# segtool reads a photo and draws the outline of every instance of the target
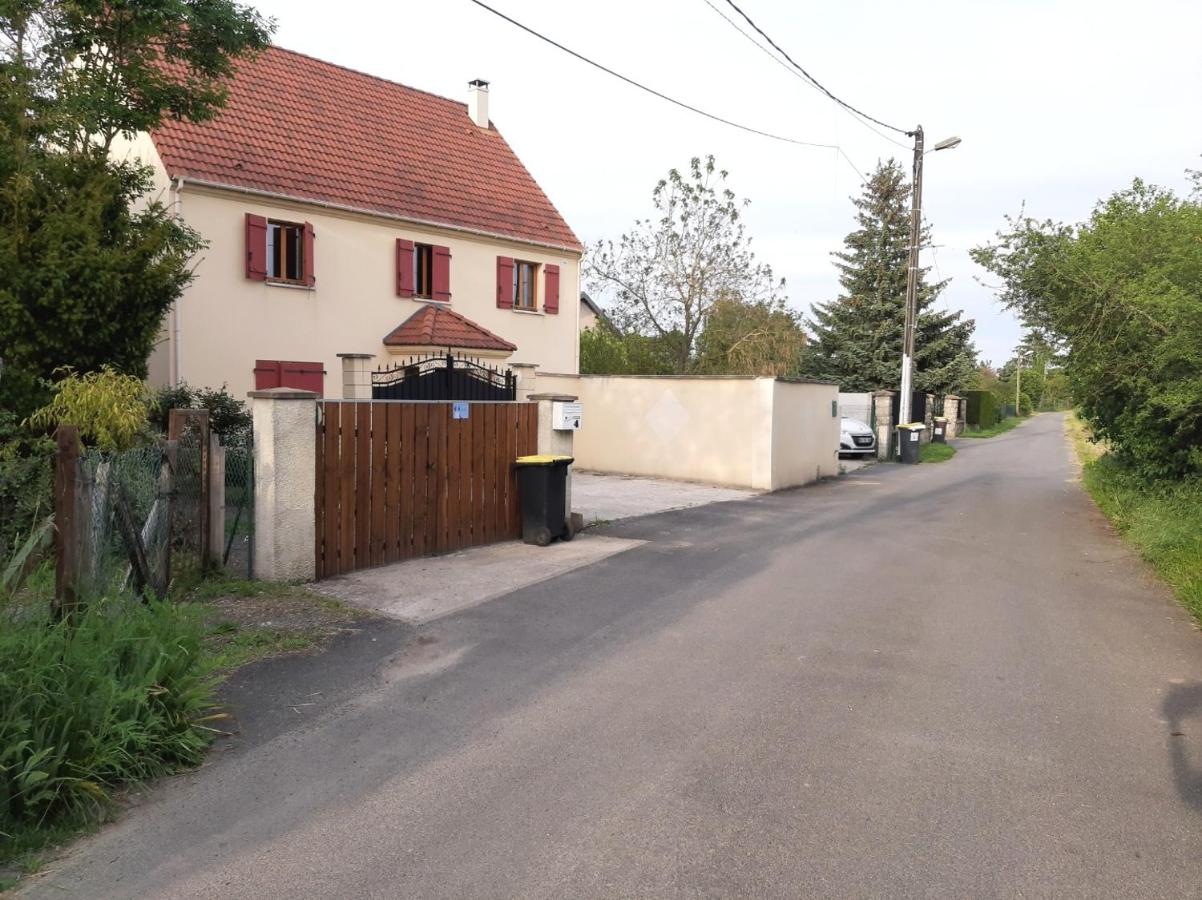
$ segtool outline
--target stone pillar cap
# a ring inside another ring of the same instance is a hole
[[[541,393],[539,394],[530,394],[528,399],[534,401],[545,401],[573,402],[579,399],[577,396],[558,393]]]
[[[367,359],[374,358],[376,354],[366,353],[338,353],[335,355],[339,358],[348,359]]]
[[[247,392],[247,396],[252,399],[283,400],[319,400],[319,394],[315,392],[286,387],[277,387]]]

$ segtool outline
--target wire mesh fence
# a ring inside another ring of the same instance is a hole
[[[80,602],[133,589],[144,594],[165,595],[171,579],[173,518],[171,459],[164,448],[156,446],[109,454],[86,450],[79,458],[75,497],[77,557],[76,592]],[[184,562],[186,555],[182,544],[176,564]]]
[[[222,439],[220,455],[222,455],[224,495],[222,506],[222,545],[220,549],[222,566],[228,576],[251,578],[253,574],[254,499],[253,436],[247,431],[241,434]]]
[[[60,446],[56,472],[56,516],[62,521],[58,539],[59,596],[69,605],[102,596],[131,591],[146,596],[166,596],[172,587],[218,569],[233,577],[250,577],[253,569],[254,452],[249,434],[223,443],[209,437],[206,420],[181,422],[173,439],[115,454],[79,449],[77,440],[67,440]]]

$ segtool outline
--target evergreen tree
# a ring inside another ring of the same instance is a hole
[[[181,223],[152,191],[152,169],[109,158],[116,138],[147,130],[170,118],[204,121],[217,114],[225,98],[225,81],[237,61],[266,46],[273,24],[236,0],[0,0],[0,275],[0,353],[4,366],[0,405],[26,414],[64,366],[86,374],[106,366],[141,377],[164,315],[192,279],[190,261],[202,245],[199,235]]]
[[[858,228],[846,236],[844,250],[833,253],[840,276],[841,294],[835,301],[812,306],[812,317],[805,322],[813,336],[802,355],[802,370],[805,375],[836,381],[846,391],[865,391],[899,387],[910,230],[910,187],[902,167],[893,159],[878,165],[859,198],[854,198]],[[974,320],[962,318],[962,313],[935,309],[934,304],[949,281],[928,281],[928,269],[921,269],[917,297],[918,319],[915,340],[914,389],[939,393],[963,389],[975,373]],[[922,245],[930,245],[930,228],[923,227]]]

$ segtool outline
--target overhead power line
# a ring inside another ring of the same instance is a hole
[[[788,64],[752,36],[746,32],[733,20],[728,16],[711,0],[702,0],[734,30],[790,75],[798,80],[809,88],[820,93],[825,93],[822,89],[814,84],[809,78],[798,72],[796,68]],[[909,146],[891,137],[852,111],[845,110],[851,119],[874,133],[886,141],[900,148],[910,150]]]
[[[812,84],[840,106],[878,125],[901,134],[912,135],[911,131],[891,125],[867,114],[839,98],[819,82],[787,53],[744,12],[733,0],[725,1],[758,33]]]
[[[846,159],[846,155],[838,145],[802,140],[766,131],[736,122],[706,111],[685,102],[676,99],[616,71],[577,52],[504,14],[480,0],[469,1],[524,31],[585,63],[645,92],[674,105],[709,119],[740,130],[775,140],[805,146],[834,150]]]

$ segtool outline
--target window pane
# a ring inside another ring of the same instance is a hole
[[[432,296],[432,253],[433,249],[431,245],[415,244],[415,292],[419,296],[428,298]]]
[[[300,226],[287,226],[288,240],[287,278],[291,280],[299,280],[303,277],[302,272],[302,230]]]
[[[280,226],[271,222],[267,229],[267,277],[279,277],[280,267],[279,255],[281,247],[279,236]]]

